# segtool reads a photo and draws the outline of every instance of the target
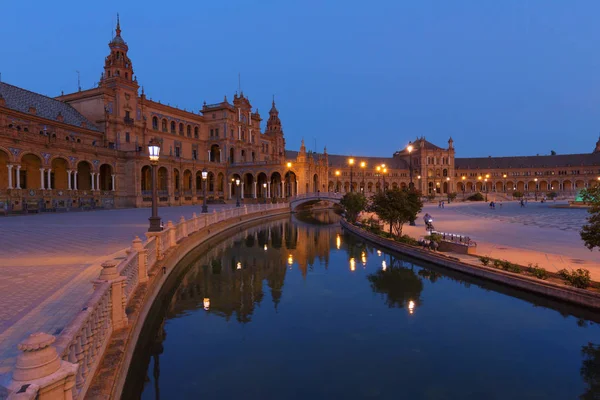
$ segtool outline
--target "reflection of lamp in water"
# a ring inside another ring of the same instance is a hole
[[[355,260],[352,256],[352,258],[350,258],[350,269],[351,271],[355,271],[356,267],[355,266]]]
[[[362,252],[361,255],[361,261],[363,266],[366,266],[366,263],[367,261],[365,252]]]
[[[293,262],[293,258],[292,254],[289,254],[288,259],[287,261],[289,266],[292,266]]]
[[[268,247],[267,248],[267,244],[264,244],[264,251],[267,251]]]
[[[237,265],[236,266],[238,270],[242,269],[242,265],[241,262],[237,262]]]
[[[382,262],[382,270],[385,271],[386,271],[387,267],[386,261],[384,259]]]
[[[336,248],[339,249],[340,249],[341,245],[341,238],[339,234],[337,234],[336,239]]]
[[[204,310],[207,310],[208,311],[210,307],[210,299],[208,298],[204,298],[203,300],[203,304]]]
[[[377,250],[377,255],[380,256],[382,255],[382,252],[379,250]]]
[[[410,300],[408,304],[408,306],[409,314],[413,314],[414,312],[415,305],[414,301]]]

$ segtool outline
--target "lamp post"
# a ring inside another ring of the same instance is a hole
[[[488,193],[487,178],[484,179],[485,187],[485,200],[487,203],[488,199]]]
[[[348,162],[350,166],[350,192],[353,192],[353,170],[354,160],[355,159],[351,158],[348,161]]]
[[[450,177],[447,177],[446,180],[446,184],[447,184],[446,188],[446,192],[448,199],[448,203],[450,203]]]
[[[407,148],[409,155],[409,173],[410,179],[409,188],[411,188],[412,190],[413,184],[413,179],[412,160],[412,156],[411,154],[413,150],[413,146],[412,146],[409,141],[409,146],[408,144]]]
[[[418,183],[419,189],[419,193],[420,191],[422,195],[421,180],[421,175],[418,175],[417,177],[418,181],[419,185]]]
[[[465,199],[465,189],[466,191],[465,184],[466,176],[462,176],[462,186],[463,198],[463,202]]]
[[[338,170],[335,171],[336,180],[336,184],[335,191],[336,193],[340,191],[339,185],[339,181],[340,171]]]
[[[152,213],[149,219],[150,224],[148,232],[158,232],[162,231],[161,223],[161,219],[158,215],[157,209],[158,205],[157,192],[157,167],[159,158],[160,150],[160,143],[155,139],[151,139],[148,145],[148,152],[152,169]]]
[[[365,174],[366,162],[362,161],[360,164],[360,166],[362,170],[362,191],[364,195],[365,189]]]
[[[538,186],[538,178],[536,178],[534,179],[535,185],[535,201],[537,201],[537,198],[538,194],[537,196]]]
[[[290,197],[291,195],[291,171],[292,163],[290,162],[287,163],[288,173],[288,196],[286,197]]]
[[[381,169],[382,173],[383,189],[384,193],[386,188],[385,181],[385,173],[387,173],[387,167],[386,169],[385,164],[382,164]]]
[[[267,184],[265,181],[263,184],[263,196],[265,201],[265,205],[267,202]]]
[[[377,166],[376,169],[376,175],[378,180],[377,183],[380,190],[381,190],[380,180],[381,174],[381,166]]]
[[[507,174],[503,174],[503,181],[504,193],[506,193],[507,192],[506,183]]]
[[[208,173],[206,169],[207,168],[204,168],[201,173],[203,185],[203,203],[201,212],[204,213],[208,213],[207,203],[206,202],[207,182]]]
[[[240,192],[239,188],[240,184],[240,179],[238,178],[235,179],[236,188],[236,192],[237,196],[236,201],[236,207],[240,207]]]

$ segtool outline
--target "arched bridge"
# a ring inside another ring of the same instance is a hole
[[[298,195],[290,198],[289,202],[290,206],[290,209],[293,213],[298,206],[303,205],[314,204],[321,201],[327,201],[335,203],[339,203],[341,198],[343,197],[341,193],[325,192],[312,192]]]

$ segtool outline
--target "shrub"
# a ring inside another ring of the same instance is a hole
[[[472,201],[484,201],[485,198],[484,197],[481,193],[478,192],[468,197],[467,200]]]
[[[566,281],[570,285],[575,287],[584,289],[591,285],[591,278],[589,270],[580,268],[578,269],[569,271],[565,269],[558,270],[558,275]]]
[[[427,195],[428,200],[432,201],[435,200],[436,196],[435,193],[432,193]]]
[[[435,242],[439,244],[442,240],[442,236],[439,234],[432,234],[424,237],[424,239],[429,240]]]
[[[487,266],[491,260],[490,257],[484,256],[480,256],[479,259],[484,266]]]
[[[521,270],[519,266],[510,262],[505,260],[504,262],[503,260],[502,267],[503,269],[509,272],[517,273],[521,273]]]
[[[419,244],[419,242],[415,239],[407,235],[402,235],[404,236],[398,237],[396,239],[397,243],[398,242],[416,246],[420,245]]]
[[[502,268],[504,264],[504,261],[498,259],[494,259],[493,263],[494,267],[498,268]]]
[[[548,194],[547,192],[547,197],[552,200],[553,199],[554,199],[559,195],[555,192],[549,192]]]
[[[513,197],[516,198],[521,198],[523,197],[523,193],[522,193],[518,191],[514,191],[512,194]]]
[[[534,267],[534,265],[530,263],[528,266],[529,266],[528,271],[531,275],[535,276],[536,278],[544,280],[548,278],[548,274],[546,270],[542,267],[539,267],[536,263]]]

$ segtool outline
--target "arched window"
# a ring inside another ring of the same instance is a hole
[[[194,138],[198,139],[199,137],[199,131],[198,127],[195,127],[194,130]]]
[[[168,120],[164,119],[162,121],[162,130],[163,132],[167,132],[167,121]]]
[[[447,177],[448,175],[448,171],[447,169],[443,169],[443,177]]]
[[[155,115],[152,119],[152,127],[154,130],[158,130],[158,119]]]
[[[189,125],[187,125],[187,137],[191,137],[191,126]]]
[[[184,134],[184,127],[183,123],[180,123],[179,126],[179,134],[183,136]]]
[[[171,133],[175,134],[176,132],[176,125],[174,121],[171,121]]]

